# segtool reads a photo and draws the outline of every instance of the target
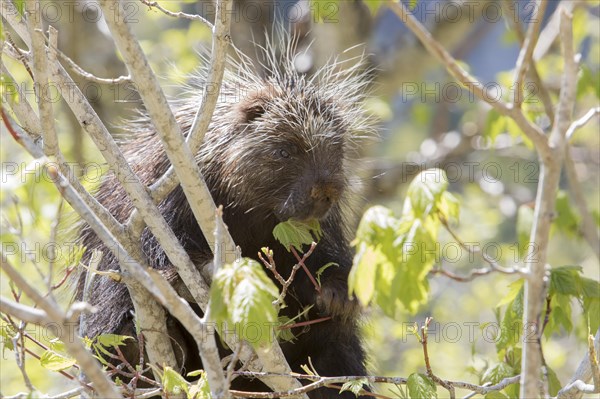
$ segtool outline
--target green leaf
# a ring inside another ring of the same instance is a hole
[[[413,373],[408,377],[407,384],[410,399],[424,399],[437,398],[437,392],[435,383],[426,375],[417,373]]]
[[[550,367],[546,366],[547,371],[548,375],[548,380],[549,392],[550,396],[555,397],[556,397],[558,392],[562,387],[562,385],[555,372]]]
[[[277,337],[279,342],[292,342],[297,338],[293,333],[291,328],[279,328],[277,332]],[[293,324],[293,320],[286,316],[279,316],[278,321],[278,326],[282,327]]]
[[[56,352],[50,350],[46,350],[40,358],[40,365],[49,370],[56,371],[61,371],[67,369],[72,366],[76,363],[76,359],[69,357],[63,355]]]
[[[563,191],[559,191],[557,195],[555,207],[557,216],[553,221],[553,225],[560,231],[568,234],[572,236],[579,236],[579,217],[574,213],[567,194]]]
[[[600,282],[595,280],[584,277],[580,278],[581,287],[581,291],[583,298],[591,298],[600,299]]]
[[[551,306],[551,311],[549,315],[548,322],[544,331],[544,335],[549,338],[553,332],[559,332],[561,327],[568,333],[572,331],[573,326],[571,321],[572,317],[571,296],[560,294],[556,294],[552,297]]]
[[[189,393],[189,383],[176,371],[167,365],[164,369],[162,377],[162,382],[164,390],[168,393],[175,394],[179,394],[183,392]]]
[[[125,341],[129,339],[135,339],[130,336],[110,334],[102,334],[95,337],[95,342],[105,348],[121,346],[126,345]]]
[[[589,317],[589,327],[590,331],[596,331],[600,326],[600,282],[588,278],[582,277],[580,278],[581,284],[581,289],[583,301],[583,307],[584,313]]]
[[[439,201],[443,192],[445,192],[448,186],[448,180],[444,170],[434,168],[426,170],[418,174],[409,185],[407,195],[410,201],[410,206],[414,213],[415,217],[421,218],[428,215],[431,212],[436,209]]]
[[[254,260],[247,258],[243,258],[235,263],[225,265],[217,271],[211,289],[211,317],[219,325],[227,323],[234,327],[240,338],[246,340],[255,348],[259,348],[271,340],[273,327],[277,320],[277,312],[272,303],[279,297],[279,291],[272,281],[268,277],[262,267]]]
[[[290,219],[288,221],[279,223],[273,230],[273,235],[289,252],[291,245],[301,252],[302,249],[302,245],[309,245],[314,241],[318,242],[322,234],[319,221],[315,219],[307,222]]]
[[[367,306],[373,297],[375,290],[375,281],[377,273],[377,265],[385,261],[384,257],[379,250],[361,242],[354,258],[353,265],[348,278],[349,295],[355,295],[356,297],[363,306]]]
[[[200,369],[201,370],[198,370],[192,371],[186,374],[187,377],[195,377],[204,375],[204,371]]]
[[[429,289],[427,277],[435,262],[436,254],[431,250],[436,248],[436,244],[435,239],[425,227],[425,225],[418,219],[413,222],[410,230],[401,244],[400,248],[401,250],[392,284],[393,296],[398,298],[408,311],[414,314],[417,312],[419,305],[426,301]]]
[[[451,220],[458,221],[460,210],[460,204],[458,199],[451,193],[446,191],[442,194],[441,199],[439,206],[440,212],[444,215],[447,220]]]
[[[501,329],[500,336],[495,344],[499,352],[503,349],[511,348],[519,344],[522,331],[523,301],[524,293],[524,280],[519,280],[511,284],[511,291],[508,296],[513,298],[508,305],[501,323]],[[504,298],[501,302],[505,302]]]
[[[481,379],[481,384],[488,383],[493,385],[497,384],[505,378],[511,377],[517,374],[512,367],[505,363],[497,363],[486,370]]]
[[[66,351],[66,347],[64,343],[58,339],[56,338],[55,338],[50,340],[49,344],[50,350],[60,353],[65,353]]]
[[[522,290],[522,288],[524,284],[524,279],[520,279],[515,281],[509,285],[509,292],[503,299],[502,297],[501,301],[495,306],[500,307],[510,303],[514,301],[517,296]]]
[[[2,338],[0,341],[2,344],[3,350],[7,349],[13,351],[14,349],[13,340],[12,340],[16,333],[12,326],[3,322],[0,326],[0,338]]]
[[[561,294],[574,296],[577,297],[580,295],[581,287],[582,283],[580,277],[580,273],[582,273],[582,266],[563,266],[559,267],[551,268],[550,279],[549,295]]]
[[[209,386],[207,377],[205,372],[201,370],[197,375],[200,375],[200,379],[194,384],[190,387],[187,395],[188,399],[211,399],[212,397]]]
[[[346,391],[349,391],[353,393],[358,397],[358,396],[363,389],[363,386],[368,386],[368,380],[365,378],[355,380],[344,383],[339,392],[340,394]]]
[[[315,277],[319,285],[320,286],[321,286],[321,282],[320,279],[323,272],[329,268],[335,266],[335,267],[339,267],[339,264],[338,264],[334,262],[330,262],[320,267],[315,274]]]
[[[396,236],[396,230],[398,226],[398,221],[394,216],[391,210],[382,206],[373,206],[366,211],[362,217],[357,230],[355,243],[359,241],[363,241],[372,245],[376,245],[382,241],[393,242]]]

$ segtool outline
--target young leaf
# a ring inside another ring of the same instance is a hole
[[[398,221],[394,216],[391,210],[382,206],[373,206],[364,213],[358,227],[354,244],[361,241],[374,246],[383,241],[393,242],[396,237],[396,232],[398,225]]]
[[[339,392],[340,394],[346,391],[349,391],[353,393],[358,397],[358,396],[363,388],[363,386],[368,386],[368,380],[365,378],[355,380],[344,383]]]
[[[0,342],[2,343],[3,351],[7,349],[12,351],[14,350],[13,339],[14,335],[15,337],[16,332],[10,324],[2,323],[0,326]]]
[[[75,358],[68,357],[58,353],[50,350],[46,350],[40,358],[40,365],[49,370],[55,371],[59,371],[64,370],[74,365],[76,362]]]
[[[442,194],[441,199],[439,206],[440,212],[444,215],[446,219],[451,220],[458,221],[460,210],[460,204],[457,198],[451,193],[446,191]]]
[[[292,342],[297,338],[293,333],[291,328],[280,328],[277,332],[277,338],[279,342]],[[293,324],[293,320],[286,316],[279,316],[278,321],[279,326],[282,327]]]
[[[164,388],[167,393],[175,394],[179,394],[183,392],[189,393],[189,383],[176,371],[170,367],[166,366],[163,373],[162,378],[162,383]]]
[[[436,208],[443,192],[445,192],[448,186],[448,180],[444,171],[440,169],[428,169],[418,174],[409,185],[407,193],[415,217],[421,218],[427,215]]]
[[[348,278],[349,295],[355,295],[356,297],[363,306],[367,306],[373,297],[375,290],[375,281],[378,264],[383,261],[383,257],[379,251],[364,243],[361,243],[353,261],[353,265]]]
[[[562,387],[562,385],[555,372],[551,368],[547,366],[548,379],[549,393],[552,397],[556,397],[558,392]]]
[[[580,275],[582,272],[582,266],[564,266],[552,268],[550,276],[550,280],[549,295],[560,294],[569,295],[577,297],[579,296],[581,289],[581,282]]]
[[[96,342],[104,347],[113,347],[126,345],[127,344],[123,341],[134,338],[130,336],[111,334],[102,334],[95,338]]]
[[[581,277],[584,315],[585,313],[589,319],[589,329],[592,331],[596,331],[600,326],[600,282],[583,277]]]
[[[292,246],[301,251],[303,245],[309,245],[314,241],[318,241],[322,234],[318,220],[314,219],[308,222],[304,222],[291,219],[287,221],[279,223],[273,230],[273,235],[289,252],[291,246]]]
[[[482,377],[481,382],[482,384],[489,383],[493,385],[497,384],[504,379],[512,376],[517,375],[512,367],[505,363],[497,363],[486,370]]]
[[[420,220],[416,219],[413,223],[409,232],[400,246],[399,261],[397,264],[392,284],[393,296],[399,299],[409,312],[415,314],[420,304],[424,303],[427,297],[429,287],[427,279],[427,275],[431,270],[435,262],[435,254],[431,249],[436,247],[435,239]]]
[[[501,301],[495,306],[500,307],[510,303],[514,301],[517,296],[522,292],[522,288],[524,284],[524,279],[520,279],[515,281],[509,285],[509,292],[503,299],[502,297]]]
[[[211,317],[220,325],[226,322],[235,328],[240,337],[256,348],[261,347],[272,338],[272,329],[277,320],[277,313],[272,303],[279,295],[278,289],[268,277],[262,267],[255,260],[244,258],[237,262],[225,265],[217,271],[211,289]]]
[[[194,384],[189,388],[188,397],[189,399],[193,398],[194,399],[212,399],[212,397],[208,383],[208,380],[205,372],[201,370],[197,375],[200,375],[200,379]]]
[[[330,262],[320,267],[315,274],[315,277],[319,285],[320,286],[321,286],[321,282],[320,279],[323,272],[329,268],[335,266],[335,267],[339,267],[339,264],[338,264],[334,262]]]
[[[437,392],[435,383],[427,376],[423,374],[413,373],[408,377],[407,384],[410,399],[424,399],[437,398]]]
[[[521,335],[522,329],[523,300],[524,294],[524,281],[520,279],[511,284],[511,290],[507,296],[500,303],[505,303],[507,299],[513,298],[509,301],[501,323],[501,330],[500,335],[496,343],[497,350],[500,352],[501,350],[513,347],[519,343],[519,339]]]

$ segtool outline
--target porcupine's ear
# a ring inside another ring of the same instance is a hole
[[[268,102],[267,98],[263,93],[259,92],[251,93],[242,99],[237,105],[238,114],[241,122],[247,124],[261,117],[265,112],[266,107]]]

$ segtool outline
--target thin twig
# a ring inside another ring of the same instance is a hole
[[[309,250],[305,253],[303,255],[302,259],[295,264],[292,269],[290,275],[287,280],[282,277],[276,269],[276,265],[273,257],[273,253],[267,248],[266,256],[268,260],[265,260],[261,252],[257,253],[259,258],[268,270],[272,272],[277,280],[282,286],[280,296],[273,302],[274,306],[279,306],[283,304],[288,289],[294,279],[297,272],[304,264],[306,260],[313,252],[316,247],[316,242],[312,242]]]
[[[537,0],[534,8],[536,15],[531,16],[532,21],[530,22],[517,62],[515,72],[515,90],[513,103],[516,108],[520,108],[523,101],[523,83],[528,69],[532,63],[532,57],[539,35],[541,25],[545,12],[547,4],[547,0]]]
[[[303,269],[314,286],[318,294],[321,294],[321,288],[320,286],[312,274],[307,267],[304,262],[305,258],[301,258],[294,247],[290,245],[290,250],[293,254],[295,257],[297,261]],[[311,243],[311,250],[308,251],[307,254],[311,254],[314,249],[314,247]],[[315,244],[314,241],[313,244]]]
[[[591,109],[585,114],[580,118],[574,121],[569,127],[566,134],[567,140],[570,140],[573,135],[575,131],[581,128],[587,124],[593,117],[600,114],[600,107],[596,107]]]
[[[535,60],[532,60],[530,65],[528,71],[534,84],[534,88],[538,90],[539,96],[542,101],[545,111],[551,123],[554,121],[554,107],[550,95],[539,74]],[[509,0],[503,0],[501,4],[503,8],[505,18],[510,24],[516,33],[522,47],[525,41],[525,34],[519,20],[509,16],[514,15],[511,11],[510,7],[515,5]]]
[[[95,389],[101,396],[115,398],[119,397],[119,393],[113,382],[106,377],[98,363],[86,349],[79,337],[74,339],[62,339],[67,350],[77,361],[80,366],[85,369],[87,374],[94,385]],[[48,314],[49,318],[60,324],[63,332],[70,331],[66,315],[62,312],[57,304],[48,298],[43,298],[23,277],[9,262],[4,253],[2,253],[0,265],[2,269],[15,284],[20,288],[43,310]]]
[[[308,391],[303,389],[303,392],[308,392],[317,388],[338,383],[343,383],[361,380],[364,380],[370,383],[381,383],[399,385],[406,385],[408,379],[404,377],[369,376],[351,376],[331,377],[293,373],[287,374],[279,374],[264,372],[245,372],[236,372],[237,375],[252,378],[261,378],[265,379],[274,378],[295,378],[303,380],[314,381],[310,386],[311,387]],[[444,380],[444,382],[453,387],[472,391],[478,394],[485,395],[491,392],[499,391],[511,385],[519,382],[519,375],[502,379],[498,384],[490,385],[486,384],[482,385],[478,385],[462,381]],[[256,393],[237,391],[231,391],[237,396],[251,398],[263,398],[290,397],[298,393],[297,389],[292,391],[269,393]],[[304,388],[309,387],[307,384]]]
[[[450,382],[443,380],[433,373],[430,363],[428,351],[428,331],[429,325],[433,319],[432,317],[427,317],[423,326],[421,326],[421,334],[422,335],[418,336],[423,350],[423,354],[425,362],[427,374],[435,383],[440,385],[444,387],[449,393],[451,399],[455,399],[455,390],[454,386]]]
[[[439,273],[456,280],[463,282],[472,281],[474,278],[491,273],[493,270],[505,274],[517,274],[521,276],[525,276],[525,272],[519,268],[513,267],[504,267],[499,264],[493,259],[486,254],[479,248],[476,249],[466,244],[450,226],[448,221],[443,214],[439,213],[438,216],[442,224],[460,246],[471,254],[477,254],[491,267],[487,268],[481,268],[472,270],[468,275],[463,276],[438,268],[431,271],[433,273]]]
[[[427,30],[406,8],[402,2],[395,2],[388,3],[391,10],[397,14],[406,25],[419,39],[426,49],[444,65],[449,73],[460,83],[464,86],[482,101],[490,105],[501,114],[512,117],[517,124],[528,138],[533,142],[535,146],[543,150],[548,148],[548,144],[545,136],[541,128],[527,119],[519,108],[516,108],[499,99],[490,97],[484,85],[464,69],[458,63],[444,48],[440,43],[435,40]]]
[[[559,6],[561,18],[561,40],[565,65],[561,80],[561,87],[554,124],[548,139],[548,148],[535,146],[541,161],[541,176],[537,193],[530,242],[536,245],[531,245],[527,255],[526,267],[529,274],[525,281],[524,292],[523,335],[536,338],[524,340],[522,349],[520,397],[535,397],[539,395],[539,374],[543,364],[540,342],[540,320],[547,287],[547,263],[550,229],[554,216],[556,200],[566,143],[566,133],[570,124],[575,101],[577,66],[574,55],[573,40],[572,17],[565,9]]]
[[[125,76],[120,76],[116,78],[102,78],[98,77],[91,73],[85,70],[69,57],[57,48],[52,46],[48,44],[50,48],[58,54],[62,61],[64,61],[73,72],[84,79],[93,83],[113,85],[131,82],[131,78],[129,75]]]
[[[199,15],[195,14],[189,14],[182,12],[173,12],[168,10],[164,8],[155,1],[141,0],[139,1],[150,8],[155,8],[164,13],[165,15],[176,18],[183,18],[192,20],[196,20],[200,21],[206,25],[212,30],[214,29],[214,25],[209,21],[203,17]]]

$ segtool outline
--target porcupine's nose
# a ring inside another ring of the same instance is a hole
[[[323,217],[335,202],[339,199],[341,190],[330,183],[317,183],[310,189],[310,197],[313,203],[312,216],[318,218]]]

